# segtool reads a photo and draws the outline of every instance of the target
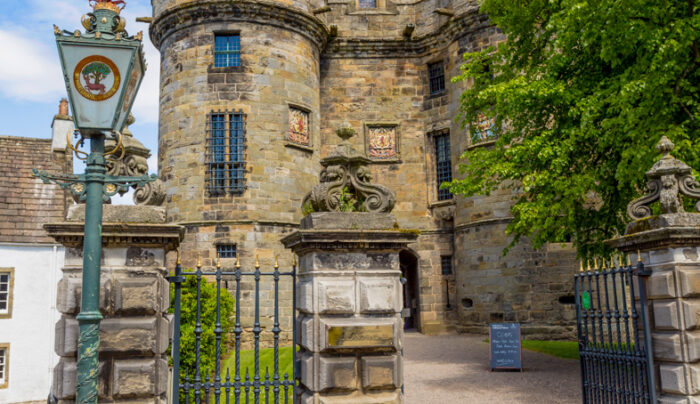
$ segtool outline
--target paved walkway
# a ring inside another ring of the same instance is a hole
[[[446,335],[429,337],[415,332],[407,332],[405,336],[404,351],[404,371],[405,395],[407,404],[473,404],[507,403],[546,404],[581,403],[580,374],[579,362],[571,359],[562,359],[539,353],[523,350],[523,372],[491,372],[488,367],[489,351],[489,344],[484,342],[485,336]]]

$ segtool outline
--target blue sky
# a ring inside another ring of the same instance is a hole
[[[53,24],[71,31],[78,29],[84,31],[80,23],[80,17],[91,10],[87,0],[0,0],[0,135],[50,138],[52,117],[57,113],[59,99],[66,96],[53,31]],[[150,0],[127,0],[127,5],[121,15],[128,20],[126,28],[130,35],[144,30],[144,47],[148,68],[132,111],[137,122],[130,127],[135,136],[151,151],[153,156],[157,155],[157,142],[159,54],[148,38],[148,24],[134,22],[136,17],[151,16]],[[154,157],[149,162],[152,171],[156,170]],[[77,171],[82,172],[81,166],[76,165]]]

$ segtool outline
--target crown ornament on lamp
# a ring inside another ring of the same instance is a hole
[[[143,78],[146,69],[141,42],[142,32],[130,37],[125,29],[126,20],[119,15],[125,4],[125,0],[89,0],[94,11],[83,16],[81,22],[86,31],[82,33],[77,30],[73,32],[62,30],[53,25],[66,87],[76,126],[85,137],[90,137],[97,132],[107,132],[120,131],[124,126]]]

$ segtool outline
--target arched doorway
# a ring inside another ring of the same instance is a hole
[[[400,267],[402,274],[404,305],[404,329],[419,329],[419,294],[418,263],[418,259],[415,254],[407,250],[402,250],[399,255],[400,263]]]

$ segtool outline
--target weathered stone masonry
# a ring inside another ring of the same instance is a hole
[[[100,325],[100,354],[98,395],[100,400],[160,403],[165,403],[168,372],[168,362],[166,351],[169,345],[170,324],[166,316],[169,305],[169,285],[166,279],[165,254],[177,247],[182,234],[181,226],[165,223],[164,208],[149,206],[120,206],[104,205],[103,246],[100,282],[100,311],[104,318]],[[63,275],[58,285],[57,308],[62,315],[56,326],[55,350],[61,359],[54,370],[53,394],[60,403],[74,402],[76,390],[78,323],[75,317],[80,311],[83,230],[85,205],[74,205],[70,210],[66,221],[45,225],[48,234],[67,247]]]
[[[251,265],[258,254],[262,266],[271,265],[277,254],[283,267],[291,265],[291,255],[278,240],[298,227],[301,216],[301,199],[318,180],[319,162],[338,142],[334,131],[346,122],[360,135],[350,140],[358,150],[366,150],[369,128],[378,125],[394,127],[397,135],[397,157],[384,160],[376,159],[371,167],[373,177],[396,193],[397,203],[393,213],[400,227],[420,230],[421,234],[405,253],[416,258],[417,327],[424,332],[436,332],[455,327],[463,331],[484,331],[487,321],[522,321],[523,332],[555,337],[571,336],[573,308],[559,301],[572,293],[568,285],[575,269],[572,250],[558,245],[534,253],[525,241],[503,258],[501,252],[509,241],[502,231],[508,223],[512,193],[495,193],[488,197],[438,201],[433,134],[450,132],[452,162],[455,167],[463,150],[473,146],[466,130],[455,122],[463,83],[455,84],[448,79],[458,74],[463,53],[499,43],[504,37],[479,11],[476,0],[378,1],[378,9],[358,9],[355,1],[289,0],[264,1],[184,0],[153,0],[152,42],[161,50],[161,102],[159,140],[159,167],[166,179],[168,220],[187,228],[182,246],[184,266],[192,266],[200,252],[204,266],[214,265],[216,244],[236,244],[243,265]],[[205,188],[206,114],[219,110],[242,110],[246,115],[246,137],[247,189],[242,193],[210,198]],[[241,67],[213,68],[214,33],[239,32],[241,44]],[[310,147],[296,147],[287,141],[289,106],[300,107],[309,113]],[[427,63],[442,61],[445,71],[445,91],[430,95]],[[454,275],[441,275],[441,257],[453,257]],[[290,329],[288,320],[281,328]]]

